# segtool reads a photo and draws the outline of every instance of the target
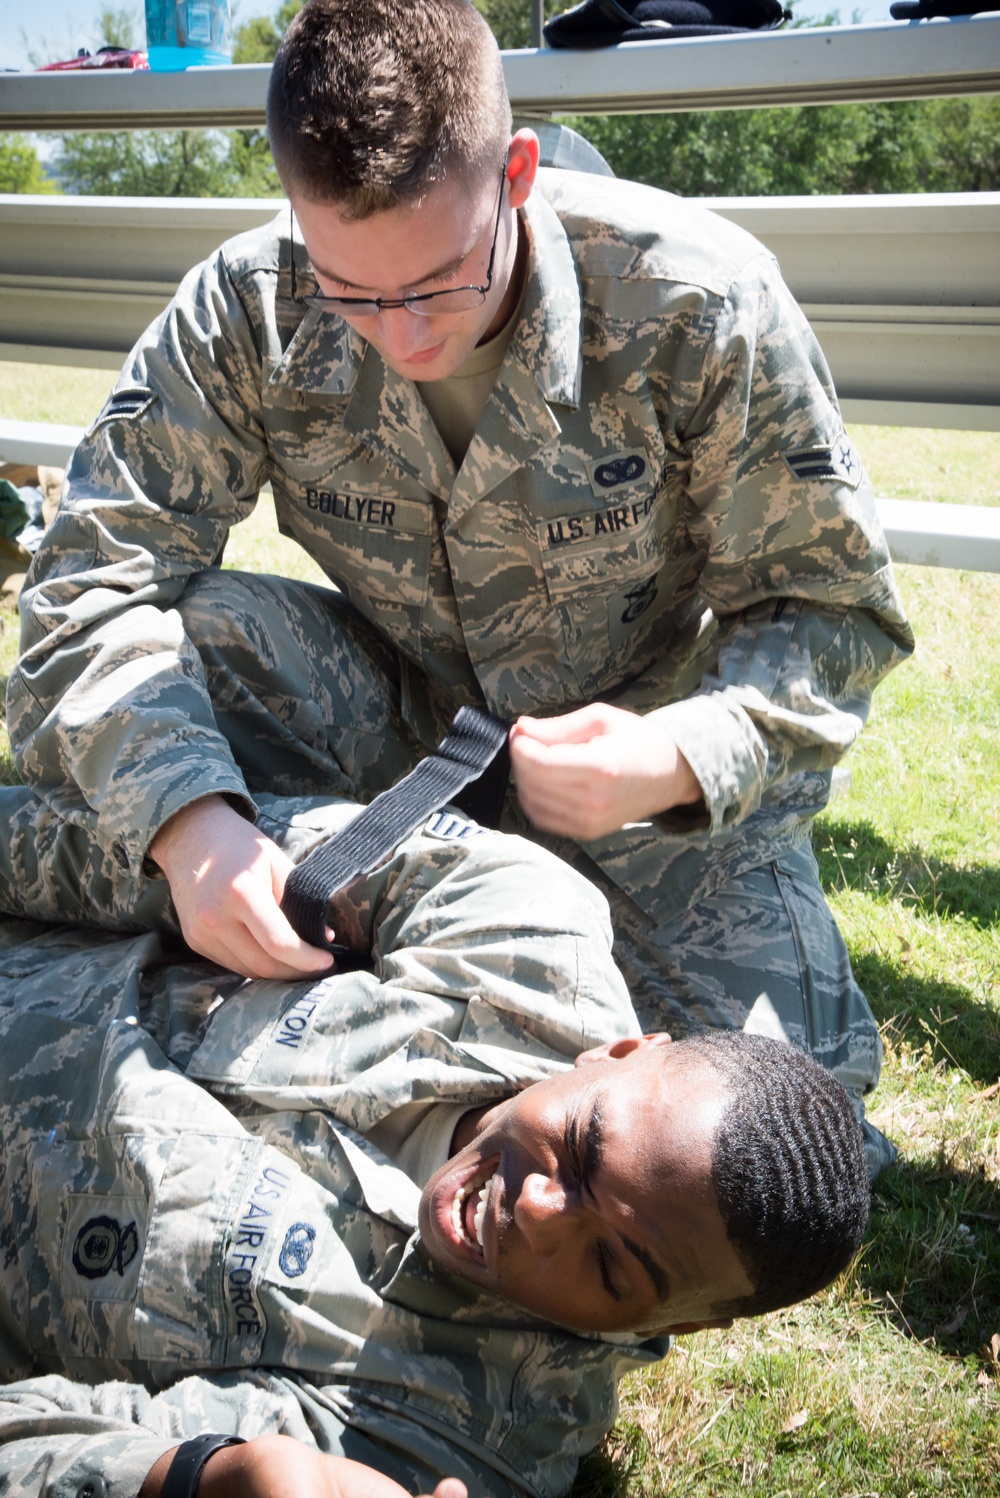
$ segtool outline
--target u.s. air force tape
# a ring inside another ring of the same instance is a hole
[[[474,782],[482,782],[484,804],[500,802],[499,789],[506,786],[506,763],[499,771],[494,765],[507,743],[508,725],[478,708],[461,707],[440,747],[393,787],[379,794],[352,822],[316,850],[292,871],[286,884],[280,908],[301,938],[314,946],[340,951],[327,935],[329,902],[334,894],[362,874],[375,868],[438,808],[451,801]],[[463,809],[475,816],[475,810],[466,799]]]

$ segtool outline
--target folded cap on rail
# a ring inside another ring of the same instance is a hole
[[[893,19],[902,20],[914,20],[938,18],[961,17],[983,12],[1000,10],[1000,0],[895,0],[890,6],[890,14]]]
[[[783,8],[779,0],[585,0],[581,3],[551,19],[544,28],[545,40],[553,47],[576,48],[597,48],[635,40],[667,40],[718,34],[722,35],[775,28],[791,17],[791,11]]]

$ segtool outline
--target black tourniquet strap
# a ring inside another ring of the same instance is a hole
[[[477,708],[460,708],[450,729],[434,755],[428,756],[397,784],[379,795],[348,825],[291,871],[280,907],[296,932],[311,945],[328,949],[334,948],[326,934],[329,923],[329,903],[334,894],[360,875],[374,869],[439,807],[457,798],[462,790],[483,775],[507,743],[508,725]]]

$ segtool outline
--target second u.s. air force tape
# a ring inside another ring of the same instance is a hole
[[[461,707],[440,747],[394,786],[378,795],[349,825],[317,849],[290,873],[280,907],[297,934],[312,945],[339,951],[327,934],[331,898],[358,876],[374,869],[436,810],[451,801],[487,771],[507,744],[508,725],[478,708]]]

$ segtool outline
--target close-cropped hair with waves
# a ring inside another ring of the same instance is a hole
[[[345,218],[359,220],[421,198],[429,187],[453,175],[470,184],[499,171],[511,134],[511,116],[499,51],[489,28],[469,0],[309,0],[287,28],[272,69],[267,99],[267,123],[271,150],[285,191],[315,202],[336,204]]]
[[[739,1032],[714,1031],[679,1041],[678,1048],[697,1054],[720,1075],[728,1094],[713,1143],[712,1181],[728,1238],[755,1288],[752,1295],[713,1307],[718,1317],[750,1317],[801,1301],[826,1286],[847,1267],[860,1247],[870,1208],[870,1185],[862,1133],[846,1091],[838,1081],[808,1055],[788,1043]]]

